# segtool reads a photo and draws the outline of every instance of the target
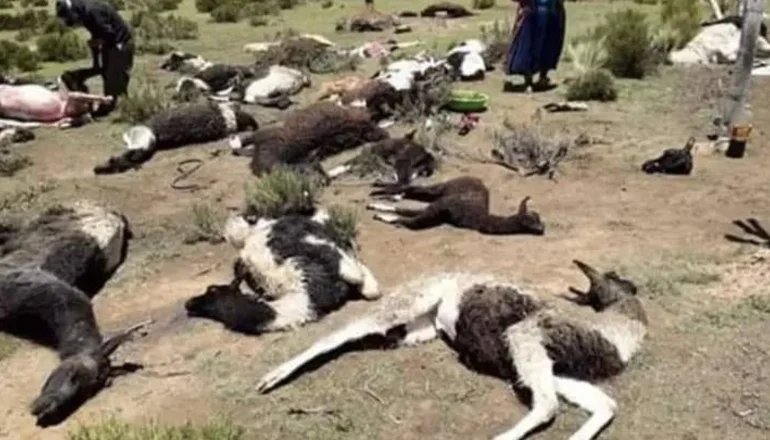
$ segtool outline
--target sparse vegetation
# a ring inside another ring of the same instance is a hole
[[[37,29],[43,27],[47,23],[53,20],[48,11],[43,9],[26,9],[18,13],[0,13],[0,31],[15,31],[23,29]]]
[[[0,73],[7,73],[16,70],[23,72],[32,72],[38,70],[40,60],[37,54],[31,50],[28,46],[17,44],[8,40],[0,40],[0,51],[3,55],[0,59]]]
[[[656,35],[654,41],[655,45],[661,52],[666,53],[669,51],[680,49],[686,45],[699,31],[702,15],[702,10],[698,0],[661,0],[661,26]]]
[[[0,176],[7,177],[12,177],[18,172],[32,165],[32,160],[28,157],[11,150],[3,149],[0,152]]]
[[[505,57],[509,48],[512,30],[511,24],[507,19],[503,21],[495,20],[491,27],[481,26],[482,40],[487,47],[486,57],[488,62],[492,64],[500,63]]]
[[[11,337],[0,332],[0,362],[11,355],[15,351],[18,346],[18,342]]]
[[[319,181],[312,177],[285,167],[277,167],[260,177],[248,182],[245,187],[245,214],[253,216],[271,218],[276,218],[291,213],[305,213],[312,212],[322,191],[322,187]]]
[[[134,11],[129,21],[136,34],[136,47],[137,53],[146,53],[161,54],[166,53],[174,47],[168,41],[193,40],[199,38],[199,28],[197,23],[189,19],[172,14],[168,15],[161,15],[147,8]]]
[[[710,328],[721,329],[735,327],[750,321],[758,322],[762,320],[770,319],[770,296],[764,295],[751,295],[731,305],[721,304],[712,310],[706,312],[698,318],[699,322],[707,324]]]
[[[116,122],[136,124],[146,121],[156,114],[170,108],[173,104],[171,98],[163,87],[158,82],[158,81],[148,77],[140,77],[131,82],[127,95],[118,102],[118,115]]]
[[[13,1],[11,0],[0,0],[0,10],[11,9],[13,8]]]
[[[568,87],[566,97],[570,101],[616,101],[618,93],[613,75],[608,69],[593,69],[582,73],[576,77],[572,78]]]
[[[206,203],[196,203],[192,206],[191,213],[191,227],[183,241],[187,244],[191,244],[206,241],[212,244],[216,244],[223,241],[222,230],[226,217],[226,213],[214,205]]]
[[[81,426],[67,434],[67,440],[240,440],[245,439],[246,430],[242,427],[225,420],[217,421],[198,426],[188,423],[182,426],[165,426],[154,422],[137,425],[125,423],[112,419],[99,424],[87,426]]]
[[[489,9],[495,6],[495,0],[473,0],[472,7],[474,9],[484,10],[485,9]]]
[[[312,73],[321,74],[345,71],[355,71],[360,61],[360,57],[343,55],[327,50],[327,47],[315,40],[306,38],[294,38],[290,36],[283,36],[281,43],[257,55],[256,64],[266,66],[277,64],[308,71]]]
[[[650,27],[646,14],[633,9],[627,9],[609,13],[605,17],[603,23],[582,36],[574,39],[573,44],[579,44],[594,41],[602,41],[606,55],[605,67],[618,77],[625,78],[641,79],[654,71],[661,60],[660,55],[656,49]]]
[[[60,33],[50,33],[43,35],[37,39],[37,43],[38,53],[42,61],[51,62],[63,62],[79,60],[87,57],[90,53],[86,44],[79,35],[71,31],[67,31]]]
[[[548,136],[537,124],[515,123],[505,120],[504,124],[506,131],[502,133],[495,132],[495,146],[491,153],[494,159],[526,176],[540,174],[548,174],[551,178],[556,171],[558,165],[566,156],[569,151],[571,141],[565,138]]]
[[[333,205],[329,207],[330,218],[327,223],[329,229],[335,242],[345,249],[355,249],[356,240],[358,235],[358,220],[356,212],[352,209],[341,205]]]

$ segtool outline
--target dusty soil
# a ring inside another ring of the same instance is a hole
[[[448,158],[434,181],[465,174],[480,175],[493,191],[493,210],[502,213],[514,210],[522,196],[531,195],[531,206],[546,220],[545,237],[488,237],[447,227],[416,233],[375,222],[364,208],[367,186],[335,185],[326,192],[323,200],[355,207],[360,215],[360,254],[386,289],[411,278],[441,270],[489,271],[560,294],[570,283],[582,287],[584,279],[569,263],[576,257],[603,268],[620,270],[642,286],[651,319],[650,339],[628,372],[604,386],[620,405],[617,418],[604,434],[604,439],[765,439],[770,429],[770,321],[767,306],[750,295],[768,295],[767,261],[752,256],[752,248],[725,241],[723,234],[739,232],[730,222],[740,218],[770,219],[766,174],[770,159],[765,128],[770,122],[770,81],[756,78],[752,103],[754,133],[747,156],[739,161],[700,151],[692,177],[647,176],[639,171],[641,162],[666,148],[682,146],[691,134],[703,140],[711,106],[694,79],[709,77],[710,72],[664,68],[660,75],[638,83],[627,83],[618,103],[591,106],[587,113],[544,114],[541,124],[557,135],[576,136],[582,132],[608,142],[573,150],[554,182],[542,177],[520,178],[497,166]],[[225,245],[182,245],[192,203],[206,201],[223,207],[240,205],[244,181],[251,178],[244,158],[209,154],[224,147],[221,143],[161,153],[139,171],[117,176],[92,176],[92,166],[118,150],[120,126],[98,124],[67,132],[40,131],[38,140],[25,148],[35,164],[13,178],[0,181],[3,197],[32,212],[50,202],[86,197],[112,202],[130,218],[136,236],[126,264],[93,302],[101,327],[108,332],[148,318],[156,319],[148,336],[120,349],[119,358],[145,364],[146,370],[119,379],[59,426],[40,431],[26,409],[58,360],[50,350],[25,344],[0,364],[0,439],[65,439],[67,429],[113,416],[130,422],[153,418],[170,423],[207,418],[225,412],[251,430],[250,438],[357,439],[484,439],[510,428],[526,411],[505,383],[467,371],[440,341],[412,349],[351,353],[264,397],[253,389],[262,374],[368,307],[360,301],[294,333],[247,337],[226,331],[217,323],[186,319],[181,303],[210,284],[228,279],[234,252]],[[486,153],[503,118],[527,122],[538,106],[561,98],[561,90],[528,96],[498,93],[503,79],[496,73],[475,87],[491,93],[491,111],[483,115],[481,124],[467,137],[446,136],[450,149]],[[179,160],[190,157],[203,158],[206,164],[190,179],[206,188],[194,192],[176,191],[169,186]],[[566,406],[552,427],[535,438],[564,439],[585,419],[584,413]],[[289,415],[290,408],[335,410],[333,415]]]

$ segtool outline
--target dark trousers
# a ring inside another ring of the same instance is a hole
[[[115,46],[104,46],[99,52],[93,51],[92,67],[68,71],[62,74],[62,80],[69,90],[84,92],[88,92],[88,88],[85,83],[89,79],[99,74],[102,78],[104,95],[114,97],[112,103],[103,106],[105,112],[113,110],[119,97],[126,94],[130,80],[130,74],[133,67],[134,57],[134,48],[133,41],[123,45],[120,49]]]

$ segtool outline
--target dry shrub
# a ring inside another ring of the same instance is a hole
[[[171,98],[165,89],[160,85],[158,81],[147,77],[141,77],[131,82],[127,95],[118,101],[118,116],[114,121],[123,123],[136,124],[145,122],[155,115],[170,108],[173,104]]]
[[[448,102],[452,89],[452,81],[451,77],[440,69],[428,73],[422,79],[415,81],[412,88],[406,93],[402,102],[397,105],[395,111],[396,119],[410,123],[414,123],[430,116],[438,114],[441,108]]]
[[[245,186],[245,213],[249,216],[276,218],[289,214],[305,214],[313,211],[324,187],[318,179],[296,171],[288,167],[280,166],[249,182]]]
[[[481,26],[481,39],[487,47],[486,57],[486,61],[491,65],[501,62],[506,56],[510,43],[512,32],[512,25],[507,19],[503,21],[495,20],[491,27]]]
[[[495,146],[491,153],[493,158],[498,161],[526,176],[547,174],[552,177],[558,165],[566,156],[572,141],[565,139],[559,139],[548,136],[538,127],[532,124],[514,124],[507,120],[503,123],[507,131],[505,134],[495,133]]]
[[[192,244],[205,241],[214,244],[220,243],[224,240],[222,232],[227,216],[226,212],[211,204],[207,203],[196,203],[192,206],[191,213],[191,224],[187,233],[184,239],[184,244]]]
[[[376,154],[374,154],[370,148],[363,148],[361,152],[355,157],[346,163],[346,165],[350,166],[350,174],[354,175],[360,178],[372,176],[382,177],[387,173],[392,172],[392,169],[383,158]]]
[[[335,243],[344,249],[350,250],[354,250],[358,234],[358,218],[356,213],[353,209],[339,205],[333,205],[329,207],[329,219],[326,223],[326,227]]]

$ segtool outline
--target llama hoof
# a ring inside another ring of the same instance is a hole
[[[380,203],[370,203],[365,207],[369,210],[372,210],[384,212],[391,212],[395,211],[395,208],[389,205]]]
[[[376,220],[391,224],[396,222],[398,220],[398,216],[394,214],[389,214],[377,213],[372,217]]]
[[[266,394],[273,389],[282,381],[291,374],[293,370],[290,368],[285,366],[281,366],[265,375],[259,382],[256,387],[258,392],[262,394]]]

